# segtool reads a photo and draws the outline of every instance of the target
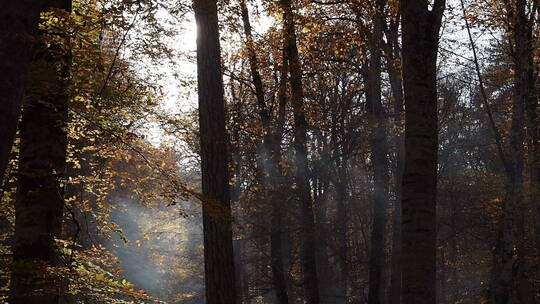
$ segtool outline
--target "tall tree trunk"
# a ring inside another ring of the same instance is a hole
[[[370,128],[371,159],[374,172],[373,212],[374,216],[371,237],[369,272],[369,286],[368,303],[373,304],[377,304],[381,303],[384,289],[383,279],[385,259],[385,240],[386,210],[388,202],[388,189],[389,185],[388,164],[388,147],[387,138],[386,117],[381,100],[381,49],[382,45],[384,2],[383,0],[376,0],[374,13],[372,38],[370,42],[370,56],[367,79],[367,84],[366,97]]]
[[[436,196],[438,133],[436,67],[440,25],[445,5],[445,0],[435,0],[432,10],[429,9],[429,1],[401,0],[403,77],[405,108],[405,166],[403,178],[402,199],[402,304],[436,304]]]
[[[483,104],[486,111],[496,144],[498,154],[504,169],[506,181],[505,190],[506,191],[498,224],[496,240],[493,252],[493,265],[491,269],[488,296],[491,302],[498,304],[508,303],[511,298],[513,279],[514,235],[514,222],[516,201],[518,200],[517,195],[520,195],[521,190],[515,187],[516,179],[516,155],[507,156],[504,150],[500,133],[494,121],[484,84],[479,62],[474,41],[466,14],[464,0],[460,0],[471,49],[473,54],[473,58]],[[511,152],[517,151],[515,144],[519,130],[516,107],[514,107],[512,116],[511,145]]]
[[[513,26],[514,54],[515,65],[514,82],[514,107],[512,121],[512,154],[515,169],[514,173],[517,214],[516,220],[517,244],[517,264],[516,279],[513,284],[516,292],[516,299],[518,303],[530,303],[534,299],[533,278],[533,266],[531,262],[534,258],[533,234],[534,224],[531,212],[536,204],[532,201],[529,207],[523,191],[524,152],[526,109],[529,108],[528,115],[534,115],[530,108],[533,103],[539,103],[535,98],[535,85],[532,48],[532,30],[531,21],[527,17],[527,0],[516,0],[515,15],[516,19]],[[533,128],[528,130],[534,133],[534,126],[529,125]],[[533,166],[531,177],[535,174]],[[536,143],[532,144],[531,150],[533,150]]]
[[[323,170],[318,178],[319,190],[320,195],[318,197],[315,201],[316,209],[316,235],[318,240],[319,240],[317,252],[318,256],[317,257],[318,273],[319,277],[318,280],[321,285],[325,283],[325,286],[321,286],[321,298],[325,295],[331,294],[332,276],[332,270],[329,261],[329,255],[327,250],[329,237],[330,237],[329,232],[327,228],[328,224],[327,214],[328,194],[329,183],[328,176],[323,173],[327,170]],[[325,166],[325,164],[321,164],[320,166]]]
[[[291,0],[279,0],[283,11],[284,25],[284,38],[286,45],[286,51],[290,72],[291,99],[294,115],[294,131],[293,146],[295,154],[295,162],[296,168],[295,179],[298,197],[300,203],[302,230],[302,266],[304,277],[303,283],[305,292],[306,303],[311,304],[318,304],[320,301],[317,277],[315,232],[314,213],[309,180],[309,173],[307,149],[307,123],[305,114],[304,97],[302,82],[302,73],[296,40],[295,26]]]
[[[536,270],[540,269],[540,201],[539,197],[540,193],[540,138],[539,113],[539,104],[538,100],[540,97],[538,88],[535,85],[535,77],[538,73],[538,67],[535,68],[535,63],[533,57],[535,51],[532,31],[535,27],[536,18],[540,13],[540,8],[535,12],[529,12],[530,15],[527,21],[522,22],[528,25],[526,47],[523,54],[516,56],[521,60],[519,72],[523,81],[524,90],[529,93],[525,97],[525,106],[527,115],[528,151],[528,155],[530,175],[530,208],[534,213],[534,250],[536,257]],[[539,278],[536,276],[536,284],[532,287],[537,290],[540,288]]]
[[[393,236],[392,240],[391,271],[390,294],[390,304],[401,304],[401,221],[402,179],[404,168],[404,159],[405,157],[403,129],[403,88],[400,69],[398,60],[400,56],[398,37],[398,24],[392,27],[391,42],[392,53],[389,57],[388,70],[390,83],[394,105],[394,127],[397,133],[394,139],[395,152],[396,156],[396,164],[394,176],[395,192],[392,231]]]
[[[273,284],[276,292],[276,296],[279,304],[288,304],[288,298],[286,284],[286,275],[283,264],[282,243],[282,218],[283,214],[282,210],[283,206],[279,203],[280,191],[281,169],[279,165],[281,161],[281,153],[280,148],[281,136],[276,129],[272,127],[271,117],[265,99],[265,94],[262,79],[258,69],[258,61],[255,51],[248,9],[244,0],[240,0],[240,5],[248,55],[252,79],[255,89],[257,103],[259,107],[259,113],[263,128],[263,150],[260,156],[264,164],[264,170],[262,187],[266,202],[270,205],[271,213],[270,254]]]
[[[537,102],[535,98],[534,71],[532,53],[532,23],[534,19],[529,20],[526,15],[527,1],[523,0],[517,0],[508,7],[509,11],[510,26],[508,32],[513,43],[513,53],[515,70],[514,77],[514,92],[512,108],[512,120],[510,134],[510,155],[509,164],[510,170],[507,170],[506,198],[504,202],[499,234],[496,246],[494,265],[490,289],[490,297],[493,302],[499,304],[516,302],[521,303],[529,303],[534,297],[534,291],[532,275],[531,254],[533,250],[532,242],[533,236],[528,232],[534,229],[533,216],[529,211],[538,205],[535,198],[531,200],[532,206],[527,206],[523,190],[525,123],[527,115],[529,126],[528,130],[535,136],[534,122],[536,115],[535,109]],[[535,180],[535,168],[531,166],[531,178]],[[531,143],[531,151],[535,150],[535,143]],[[530,154],[531,160],[535,158],[534,152]],[[534,181],[532,181],[533,191],[534,193]]]
[[[489,292],[489,296],[491,303],[500,304],[504,304],[509,303],[512,296],[513,280],[514,236],[513,222],[515,209],[511,206],[515,206],[516,198],[516,194],[514,191],[515,179],[507,177],[506,193],[502,208],[502,214],[498,224],[498,231],[497,240],[495,245],[493,258],[494,258],[490,281]]]
[[[240,212],[242,209],[240,197],[242,180],[241,175],[241,159],[239,143],[240,143],[240,132],[239,128],[233,128],[229,138],[229,150],[230,156],[231,178],[234,182],[231,184],[230,193],[232,209]],[[237,240],[233,240],[233,247],[235,271],[235,275],[237,290],[236,288],[238,302],[243,304],[247,303],[244,299],[247,282],[244,275],[247,271],[245,266],[242,261],[244,256],[246,255],[245,244],[246,240],[244,234],[243,238]],[[231,103],[235,107],[231,110],[238,113],[241,107],[241,103],[238,99],[236,93],[236,88],[234,83],[234,79],[231,78],[229,84],[231,99]],[[236,115],[233,116],[232,124],[234,125],[239,123],[240,117]],[[243,215],[237,215],[237,217],[241,217]]]
[[[317,132],[319,149],[317,148],[320,155],[320,159],[314,161],[313,177],[314,183],[318,188],[313,192],[318,195],[314,196],[316,220],[316,237],[319,241],[317,251],[317,267],[318,281],[320,285],[320,296],[323,302],[325,297],[332,296],[334,292],[332,288],[335,282],[333,277],[332,266],[330,265],[328,248],[330,237],[328,226],[328,191],[330,182],[329,178],[328,165],[331,161],[327,139],[321,132]]]
[[[15,204],[15,228],[13,244],[13,264],[11,280],[11,294],[10,303],[17,304],[57,304],[60,298],[61,279],[46,268],[59,265],[59,255],[54,239],[60,237],[64,200],[64,189],[66,169],[68,105],[69,99],[68,85],[70,76],[71,55],[67,33],[62,41],[51,42],[47,32],[43,30],[34,60],[30,68],[20,128],[20,151],[17,194]],[[50,3],[52,7],[66,10],[58,19],[67,19],[71,10],[71,0],[57,0]]]
[[[350,285],[351,281],[348,246],[348,235],[349,217],[347,179],[347,161],[346,157],[336,158],[337,175],[335,181],[336,205],[336,209],[337,209],[335,222],[336,228],[336,240],[337,246],[336,251],[338,258],[339,268],[341,277],[340,282],[343,288],[342,295],[345,299],[344,303],[349,303],[349,299],[351,295]]]
[[[203,211],[204,248],[206,303],[212,304],[227,303],[236,304],[237,302],[232,241],[232,225],[227,154],[227,139],[225,127],[225,113],[223,84],[221,70],[218,20],[216,0],[194,0],[194,8],[198,31],[197,44],[197,61],[200,136],[200,149],[202,173]]]
[[[41,11],[50,6],[53,1],[41,0],[20,0],[18,1],[3,1],[0,16],[0,91],[0,103],[3,108],[0,112],[0,181],[3,177],[8,163],[20,113],[23,94],[29,68],[32,61],[34,44],[36,44],[36,38]]]
[[[438,303],[443,304],[444,304],[448,303],[447,298],[447,277],[446,273],[447,273],[446,263],[445,250],[444,246],[442,246],[439,251],[440,261],[439,259],[440,270],[439,275],[439,279],[438,281],[440,290],[438,290]]]

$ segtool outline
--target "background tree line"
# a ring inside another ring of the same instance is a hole
[[[480,1],[349,0],[205,1],[25,1],[7,4],[1,18],[0,59],[3,104],[0,149],[2,174],[2,282],[8,303],[108,303],[164,301],[168,303],[538,303],[540,232],[538,122],[539,1],[535,0]],[[161,68],[173,70],[175,61],[184,56],[197,65],[197,79],[179,78],[179,89],[197,88],[199,105],[183,112],[168,109]],[[171,43],[185,19],[194,13],[197,28],[197,56],[181,54]]]

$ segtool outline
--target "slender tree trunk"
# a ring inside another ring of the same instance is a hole
[[[239,298],[242,300],[238,302],[240,302],[244,304],[249,304],[250,292],[249,294],[250,289],[249,278],[249,273],[247,265],[244,265],[241,269],[242,290],[240,296],[239,294]],[[241,243],[242,252],[247,252],[246,247],[246,240]]]
[[[334,148],[331,155],[334,160],[334,171],[335,177],[333,180],[335,190],[336,210],[334,222],[335,230],[336,247],[335,251],[337,256],[340,278],[338,282],[340,284],[339,295],[344,300],[337,303],[356,303],[359,299],[360,293],[358,289],[355,271],[352,271],[352,265],[353,248],[357,248],[351,241],[349,237],[349,225],[353,217],[350,214],[352,209],[349,204],[349,157],[346,145],[345,120],[348,107],[344,104],[340,104],[335,107],[333,111],[332,120],[333,127],[331,131],[330,146]]]
[[[457,265],[460,260],[460,252],[458,244],[456,237],[452,237],[448,242],[449,252],[447,256],[448,263],[455,266],[451,268],[451,272],[447,270],[448,281],[452,283],[448,285],[454,286],[454,288],[449,290],[445,290],[446,298],[442,298],[447,302],[453,304],[459,301],[459,293],[455,292],[460,290],[459,288],[460,284],[458,276],[459,270],[459,266]],[[456,221],[458,216],[457,213],[458,207],[452,204],[451,213],[452,211],[451,223],[452,227],[457,227]],[[441,249],[444,250],[445,248]]]
[[[301,213],[302,233],[302,266],[304,277],[305,300],[307,304],[318,304],[320,301],[317,277],[316,252],[315,232],[314,213],[309,180],[309,173],[307,149],[307,123],[305,115],[304,96],[302,84],[302,73],[296,40],[295,26],[291,0],[279,0],[283,11],[284,25],[284,38],[286,45],[286,51],[290,72],[291,99],[294,115],[294,131],[293,146],[295,154],[295,162],[296,168],[295,177],[296,189],[300,203]]]
[[[271,223],[270,242],[270,246],[272,277],[278,303],[283,304],[288,304],[288,298],[286,284],[286,275],[283,264],[282,243],[281,231],[282,227],[283,206],[279,204],[280,191],[281,169],[279,165],[281,158],[280,147],[281,137],[272,126],[271,117],[266,104],[264,88],[261,76],[258,69],[258,62],[253,43],[253,39],[248,9],[244,0],[240,0],[241,13],[248,52],[249,62],[253,84],[255,88],[256,98],[259,108],[259,113],[261,120],[264,134],[263,139],[263,150],[261,156],[265,164],[264,169],[266,171],[263,178],[263,191],[265,199],[270,206],[272,219]]]
[[[251,25],[250,22],[248,9],[244,0],[240,0],[240,5],[243,24],[246,41],[246,45],[248,52],[248,56],[250,69],[252,78],[252,82],[255,88],[256,98],[259,109],[259,112],[266,137],[271,135],[271,117],[266,105],[264,88],[261,76],[258,67],[258,60],[255,51]]]
[[[436,68],[440,24],[445,5],[445,0],[436,0],[431,11],[428,7],[430,1],[401,0],[402,24],[402,47],[405,112],[406,119],[405,128],[405,164],[402,193],[402,275],[403,283],[402,304],[436,304],[436,194],[438,135]]]
[[[241,173],[241,159],[239,143],[240,143],[240,132],[239,128],[233,128],[229,138],[229,148],[230,158],[229,156],[232,178],[233,182],[230,189],[231,203],[232,209],[238,212],[242,210],[241,202],[240,198],[241,194],[241,186],[242,182]],[[242,238],[237,240],[233,240],[233,247],[235,271],[235,276],[237,289],[236,290],[239,303],[247,303],[244,299],[245,294],[243,292],[246,288],[247,281],[243,279],[246,271],[246,266],[242,263],[243,258],[246,254],[245,245],[245,236]],[[231,97],[231,102],[234,106],[233,111],[238,113],[241,107],[241,103],[238,99],[236,93],[236,88],[233,80],[231,77],[229,85]],[[238,124],[241,118],[237,115],[233,116],[232,124]],[[239,218],[243,215],[237,215]]]
[[[20,113],[23,94],[29,68],[32,61],[34,44],[36,44],[36,38],[41,11],[50,6],[53,1],[41,0],[19,0],[17,1],[3,1],[0,16],[0,91],[0,103],[3,108],[0,112],[0,180],[2,180],[8,163]]]
[[[532,29],[534,25],[535,19],[530,17],[528,24],[529,26],[527,34],[527,46],[524,53],[521,58],[524,62],[521,64],[525,70],[518,73],[522,75],[525,89],[528,93],[525,100],[525,104],[527,116],[528,148],[528,155],[530,175],[530,188],[529,195],[530,209],[534,212],[533,216],[534,222],[534,248],[536,264],[535,266],[537,273],[540,269],[540,170],[540,138],[539,113],[539,103],[538,101],[540,97],[538,89],[535,85],[535,73],[538,73],[538,67],[535,68],[533,57],[534,50],[533,48]],[[539,290],[540,286],[538,275],[536,281],[532,289]],[[537,16],[540,12],[540,8],[537,14],[531,12],[532,16]],[[536,301],[539,300],[537,296]]]
[[[512,152],[514,166],[517,215],[516,219],[517,237],[517,264],[516,279],[514,283],[514,288],[516,292],[516,299],[518,303],[530,303],[534,300],[533,275],[533,266],[531,262],[534,258],[533,234],[531,233],[534,229],[533,211],[536,204],[531,201],[529,206],[523,192],[524,150],[525,135],[526,111],[533,103],[539,103],[535,98],[535,85],[532,48],[532,29],[531,22],[527,17],[527,0],[517,0],[513,33],[515,59],[514,87],[515,91],[512,124]],[[529,110],[527,114],[532,115],[534,111]],[[534,125],[529,131],[535,132]],[[533,166],[531,177],[535,174]],[[530,149],[534,150],[535,142]]]
[[[271,250],[271,261],[272,277],[278,301],[281,304],[289,303],[287,289],[287,275],[284,264],[283,245],[283,218],[285,214],[284,209],[286,205],[277,203],[283,201],[280,199],[283,188],[282,180],[283,176],[279,163],[281,162],[281,152],[280,145],[282,133],[273,129],[268,137],[270,153],[268,162],[269,172],[269,194],[268,196],[271,200],[272,205],[271,216],[272,221],[271,226],[270,244]]]
[[[516,179],[516,169],[515,155],[508,158],[504,150],[501,137],[498,129],[495,124],[486,93],[474,41],[466,15],[464,1],[462,0],[460,2],[462,8],[467,31],[473,56],[473,60],[478,80],[483,103],[485,107],[497,147],[498,154],[504,169],[506,181],[505,189],[506,193],[502,206],[502,210],[497,229],[497,235],[493,253],[493,265],[491,269],[488,296],[492,303],[501,304],[508,303],[511,298],[513,279],[514,235],[514,229],[515,209],[517,198],[521,190],[515,187]],[[511,136],[511,150],[515,151],[516,136],[519,129],[517,122],[517,114],[515,106],[512,113],[513,118]]]
[[[494,250],[494,257],[493,268],[491,274],[489,290],[489,296],[491,303],[498,304],[504,304],[509,303],[512,296],[513,279],[514,235],[513,223],[514,211],[511,206],[515,206],[516,193],[514,191],[515,180],[511,179],[507,181],[505,199],[502,208],[502,215],[499,223],[497,239]]]
[[[372,38],[370,44],[370,59],[367,78],[367,87],[366,96],[370,127],[371,160],[373,165],[374,175],[373,212],[374,216],[371,234],[370,259],[369,270],[369,288],[368,303],[373,304],[377,304],[381,303],[384,289],[383,279],[385,259],[385,242],[386,210],[388,202],[388,189],[389,185],[388,164],[388,144],[387,139],[386,116],[381,100],[381,62],[382,33],[384,6],[384,1],[377,0],[376,5],[373,22],[373,29]]]
[[[202,173],[203,211],[204,248],[206,303],[213,304],[229,303],[236,304],[237,302],[232,241],[232,225],[227,154],[227,137],[225,127],[225,113],[223,84],[221,70],[218,20],[216,0],[194,0],[194,8],[198,31],[197,44],[197,60],[199,107],[200,141],[200,149]]]
[[[440,287],[438,298],[438,303],[442,304],[446,304],[447,302],[447,271],[446,264],[445,249],[443,245],[439,250],[440,262],[439,260],[440,270],[440,276],[438,282],[440,282]]]
[[[322,174],[319,178],[320,194],[316,200],[316,231],[317,239],[319,240],[317,254],[317,260],[319,280],[320,284],[326,283],[326,285],[321,287],[321,294],[330,294],[331,283],[332,275],[331,266],[329,263],[329,256],[327,248],[330,235],[329,235],[327,227],[328,226],[327,211],[329,181],[327,175]]]
[[[332,273],[332,267],[329,262],[328,244],[330,237],[328,227],[328,194],[329,184],[328,165],[331,161],[328,149],[327,139],[320,135],[319,142],[319,146],[320,159],[315,161],[313,172],[314,183],[318,187],[314,191],[317,195],[314,199],[315,204],[316,224],[316,236],[318,240],[317,256],[318,274],[318,281],[320,285],[320,291],[321,301],[324,302],[325,297],[332,296],[333,292],[332,288],[334,284]]]
[[[524,129],[527,114],[529,124],[531,117],[535,118],[536,113],[531,113],[531,104],[538,103],[535,99],[534,72],[532,53],[532,42],[531,22],[526,15],[526,8],[527,4],[525,0],[517,0],[509,9],[509,15],[511,27],[508,31],[513,41],[515,71],[514,78],[514,93],[512,109],[512,121],[510,133],[510,170],[507,170],[507,187],[506,199],[503,206],[503,212],[495,255],[494,268],[492,272],[492,280],[490,288],[490,297],[493,302],[499,304],[515,302],[520,303],[527,303],[533,301],[534,295],[534,289],[532,281],[532,266],[530,262],[533,249],[532,242],[533,236],[528,232],[534,229],[533,216],[529,211],[539,204],[532,199],[532,208],[526,205],[523,191],[524,147],[525,134]],[[529,132],[535,135],[534,123],[529,126]],[[531,167],[531,179],[535,178],[534,167]],[[530,146],[533,152],[535,143]],[[517,248],[515,254],[513,248]]]
[[[66,169],[68,105],[69,99],[68,87],[70,74],[71,56],[68,34],[61,42],[49,42],[46,31],[42,31],[40,43],[30,70],[28,80],[29,85],[26,91],[20,131],[21,136],[18,181],[18,186],[15,204],[15,230],[13,244],[13,264],[11,280],[11,304],[57,304],[60,298],[61,279],[45,268],[59,266],[59,255],[54,239],[60,237],[64,202],[64,189]],[[67,19],[71,10],[71,0],[58,0],[51,3],[53,7],[66,10],[58,19]]]
[[[391,20],[388,25],[387,38],[388,40],[386,54],[387,66],[393,106],[394,118],[394,131],[395,135],[393,141],[395,152],[396,165],[394,169],[394,206],[392,222],[392,229],[391,270],[389,303],[394,304],[401,304],[401,219],[402,179],[404,167],[404,160],[405,156],[403,131],[404,127],[403,112],[403,87],[401,75],[399,31],[399,21],[395,21]]]
[[[395,186],[394,193],[395,191],[394,212],[392,222],[393,232],[392,245],[390,295],[390,304],[401,304],[401,221],[402,179],[404,168],[404,161],[405,155],[403,129],[403,92],[401,74],[395,62],[389,62],[389,77],[394,105],[395,127],[397,134],[394,140],[396,159],[395,175],[394,178]],[[395,40],[391,43],[395,44],[393,48],[393,54],[392,58],[399,58],[399,51],[397,47],[398,42],[397,37],[397,27],[396,25]]]
[[[349,217],[348,212],[349,210],[347,202],[348,198],[347,191],[347,169],[346,171],[347,162],[344,156],[341,160],[337,159],[338,164],[336,164],[337,170],[337,174],[335,183],[336,201],[336,209],[337,209],[335,222],[336,228],[337,252],[340,274],[341,275],[340,282],[343,288],[342,296],[345,297],[344,303],[348,303],[351,294],[350,285],[351,280],[348,249],[348,229]]]

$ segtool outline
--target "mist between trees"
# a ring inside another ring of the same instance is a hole
[[[460,303],[529,304],[540,303],[539,100],[539,30],[540,2],[536,0],[363,0],[192,0],[21,0],[4,2],[0,15],[0,152],[1,199],[0,218],[0,303],[20,304],[120,303],[299,304],[453,304]]]

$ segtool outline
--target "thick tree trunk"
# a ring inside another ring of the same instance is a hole
[[[67,89],[69,82],[71,59],[68,38],[59,43],[47,43],[47,33],[43,32],[39,46],[29,73],[20,128],[20,150],[18,184],[15,206],[15,230],[13,244],[13,264],[11,280],[11,296],[10,303],[19,304],[57,304],[60,298],[61,279],[45,268],[59,266],[59,255],[54,239],[60,237],[64,200],[64,189],[66,169],[67,129],[69,93]],[[71,11],[71,0],[66,0],[52,1],[51,5],[66,11],[64,15],[57,18],[69,18],[67,13]]]
[[[29,67],[32,61],[33,48],[36,42],[36,38],[41,11],[52,4],[51,0],[19,0],[17,1],[4,1],[0,15],[0,90],[0,103],[3,108],[0,112],[0,181],[3,177],[8,163],[20,113],[23,94]]]
[[[406,124],[405,122],[405,166],[403,178],[402,201],[402,304],[436,304],[436,200],[438,134],[436,68],[440,24],[445,5],[444,0],[436,0],[432,10],[428,10],[429,1],[401,0],[402,24],[402,40],[403,76]]]
[[[295,154],[295,160],[296,170],[295,175],[296,191],[300,203],[302,230],[302,267],[304,278],[305,302],[308,304],[318,304],[320,301],[317,277],[315,232],[314,213],[309,180],[309,173],[307,149],[307,123],[305,114],[304,97],[302,82],[302,73],[296,40],[295,26],[291,0],[279,0],[283,11],[284,25],[284,38],[286,46],[286,51],[290,72],[291,99],[294,115],[294,131],[293,146]]]
[[[383,279],[385,259],[385,240],[386,212],[388,201],[389,177],[387,130],[386,116],[381,101],[381,59],[382,33],[384,6],[384,1],[377,0],[376,5],[373,22],[373,29],[372,38],[370,42],[370,58],[368,70],[366,97],[370,128],[371,159],[374,173],[373,212],[373,225],[371,233],[371,238],[369,272],[369,288],[368,303],[373,304],[378,304],[382,302],[383,292],[384,288]]]
[[[203,211],[204,249],[206,303],[213,304],[229,303],[236,304],[237,302],[232,241],[232,225],[227,154],[227,139],[225,127],[225,114],[223,85],[221,72],[219,32],[216,0],[194,0],[194,8],[198,31],[197,44],[197,61],[199,105],[200,147],[202,174]]]

